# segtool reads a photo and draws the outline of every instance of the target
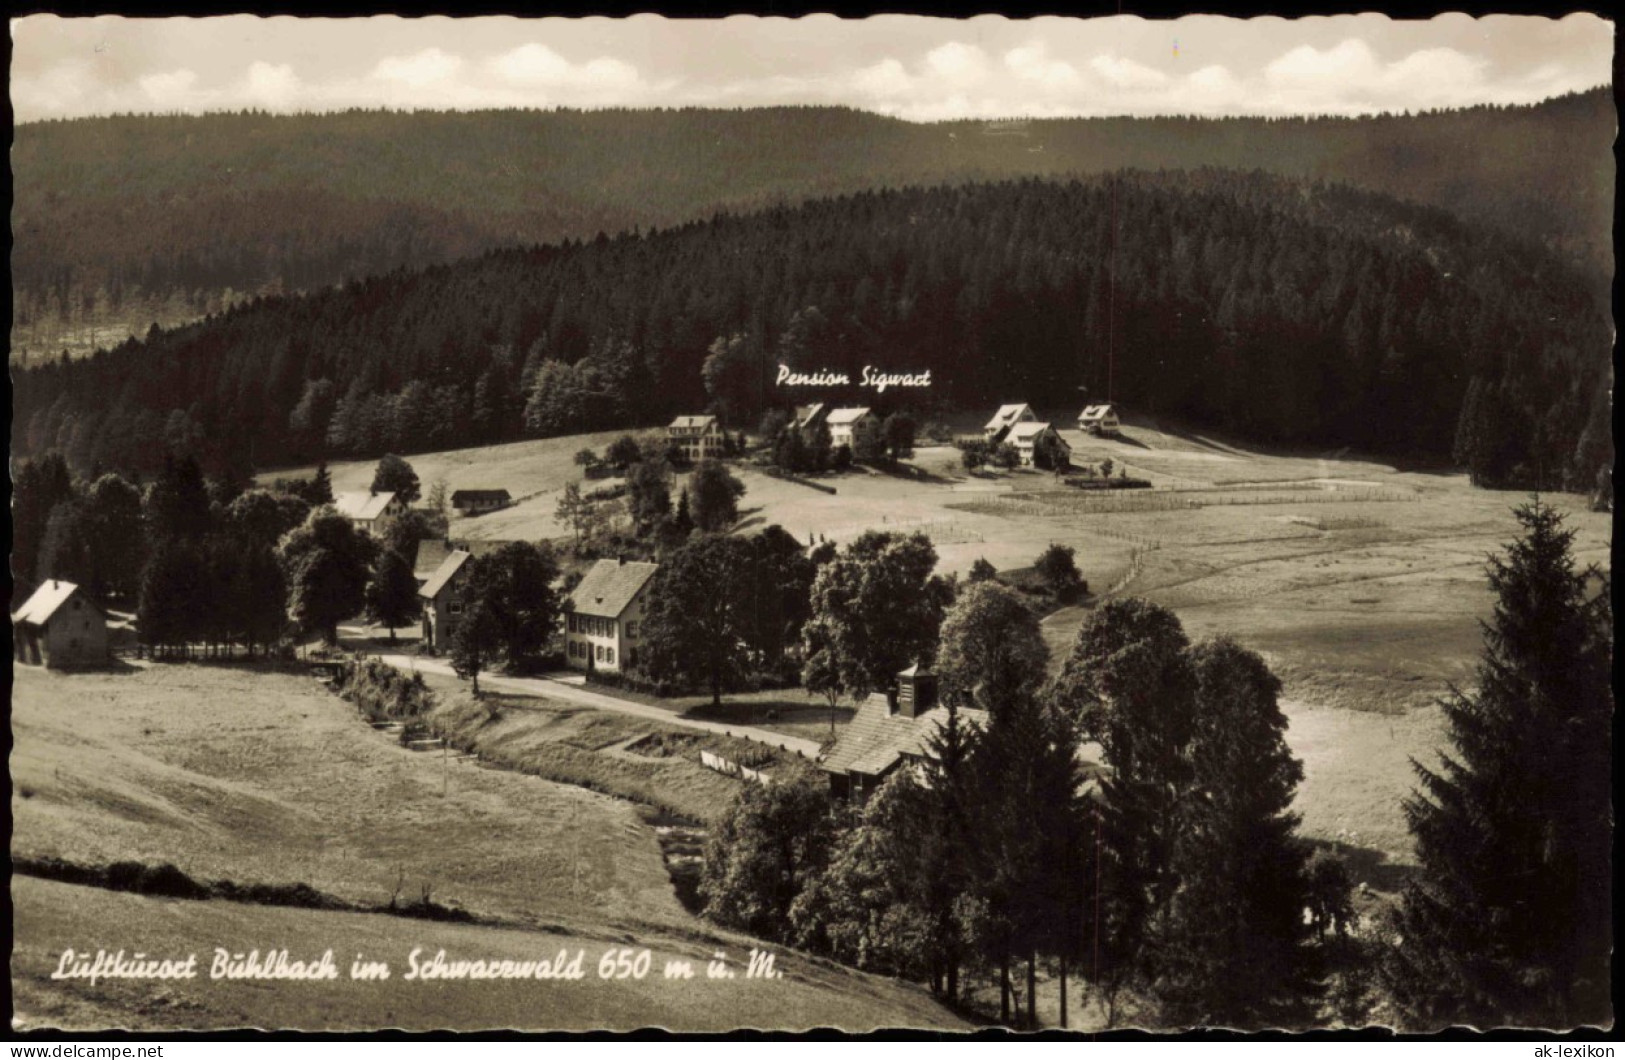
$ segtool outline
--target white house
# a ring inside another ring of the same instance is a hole
[[[14,655],[17,662],[59,669],[105,663],[108,655],[108,638],[105,613],[74,583],[54,579],[45,581],[12,616]]]
[[[1006,440],[1016,448],[1022,466],[1036,466],[1036,453],[1041,445],[1050,445],[1065,458],[1059,464],[1063,468],[1070,463],[1071,449],[1049,423],[1039,422],[1017,423],[1010,431]]]
[[[1115,406],[1109,403],[1086,406],[1080,414],[1078,421],[1079,429],[1095,435],[1116,435],[1120,428],[1120,422]]]
[[[832,447],[846,446],[853,447],[853,432],[858,425],[871,419],[871,412],[867,407],[836,408],[828,413],[826,420],[831,436]]]
[[[1025,404],[1002,405],[984,427],[984,436],[990,442],[1002,441],[1009,430],[1017,424],[1035,422],[1037,418],[1030,406]]]
[[[645,613],[649,586],[659,567],[654,563],[604,559],[594,565],[570,595],[571,608],[566,614],[566,661],[571,668],[618,672],[637,665],[641,621]]]
[[[723,438],[720,424],[716,416],[710,415],[677,416],[668,427],[668,436],[681,450],[685,458],[692,463],[719,456],[723,449]]]
[[[339,514],[349,519],[357,529],[373,532],[382,518],[399,514],[406,510],[406,504],[393,492],[352,491],[335,494],[332,505]]]

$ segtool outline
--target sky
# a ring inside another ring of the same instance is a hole
[[[1425,22],[1364,14],[1300,19],[1189,16],[1175,20],[976,17],[966,20],[894,15],[852,21],[821,14],[798,19],[738,16],[717,20],[673,20],[649,14],[623,19],[415,18],[312,19],[239,15],[197,19],[64,18],[38,14],[12,21],[11,102],[18,122],[119,113],[190,113],[251,108],[284,113],[366,107],[437,109],[525,107],[846,105],[910,120],[1129,114],[1355,114],[1433,109],[1486,103],[1522,104],[1610,83],[1614,25],[1590,13],[1561,18],[1444,15]]]

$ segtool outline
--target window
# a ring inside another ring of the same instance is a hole
[[[605,649],[603,645],[595,645],[595,657],[597,662],[603,662],[605,655]]]
[[[628,622],[626,626],[626,630],[625,634],[627,639],[637,639],[637,622]]]
[[[450,601],[448,608],[449,614],[460,614],[462,611],[462,606],[460,602],[456,601]]]
[[[611,666],[615,665],[615,650],[609,647],[606,651],[606,663]]]
[[[636,648],[629,648],[627,652],[627,665],[630,667],[636,667],[638,654]]]

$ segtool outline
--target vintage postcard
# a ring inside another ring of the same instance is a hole
[[[1033,1031],[1612,1028],[1612,461],[1614,24],[1579,12],[1565,17],[1099,18],[83,18],[36,14],[11,21],[12,178],[12,1033],[228,1031]]]

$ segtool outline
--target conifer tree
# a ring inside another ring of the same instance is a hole
[[[1316,959],[1304,913],[1311,906],[1306,864],[1309,848],[1293,834],[1299,818],[1289,810],[1303,769],[1285,744],[1286,719],[1276,703],[1281,684],[1259,656],[1224,637],[1195,646],[1189,654],[1196,683],[1196,723],[1190,749],[1192,784],[1180,807],[1171,868],[1178,883],[1157,931],[1158,966],[1154,992],[1165,1020],[1179,1025],[1289,1026],[1307,1019],[1315,988]]]
[[[1098,861],[1086,973],[1105,997],[1110,1018],[1115,1018],[1115,998],[1125,984],[1150,977],[1153,963],[1149,942],[1154,917],[1165,908],[1177,880],[1171,869],[1179,803],[1192,782],[1188,752],[1195,729],[1195,680],[1187,653],[1189,644],[1177,617],[1166,609],[1136,598],[1113,600],[1092,612],[1079,631],[1071,653],[1048,691],[1052,704],[1073,720],[1081,734],[1099,743],[1109,774],[1100,781],[1096,800]]]
[[[1421,786],[1404,804],[1421,868],[1404,892],[1396,923],[1397,937],[1382,976],[1399,1007],[1421,1027],[1447,1024],[1565,1026],[1611,1020],[1609,962],[1612,941],[1611,840],[1612,615],[1606,578],[1594,597],[1587,572],[1576,570],[1571,551],[1572,535],[1557,512],[1537,500],[1515,510],[1523,533],[1487,569],[1497,599],[1492,620],[1483,625],[1483,653],[1472,689],[1454,691],[1443,703],[1449,744],[1436,767],[1413,762]]]

